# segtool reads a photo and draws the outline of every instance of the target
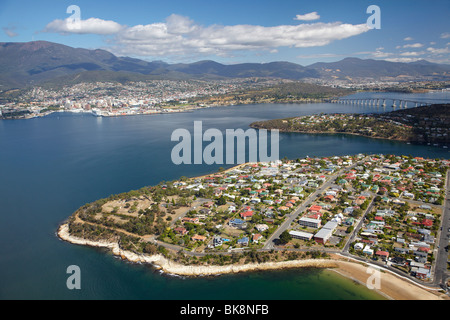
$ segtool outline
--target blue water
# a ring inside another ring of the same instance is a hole
[[[97,118],[90,115],[56,113],[46,117],[27,120],[0,121],[0,299],[261,299],[375,299],[380,297],[364,287],[325,271],[315,270],[298,270],[258,273],[199,279],[187,279],[163,276],[149,267],[129,264],[121,261],[101,250],[69,244],[59,240],[55,235],[56,228],[80,206],[103,197],[186,176],[195,176],[216,171],[221,165],[174,165],[171,160],[171,150],[176,143],[169,140],[174,129],[183,128],[192,131],[194,120],[202,120],[204,129],[247,129],[251,122],[262,120],[326,112],[382,112],[373,108],[356,107],[333,104],[284,105],[274,104],[225,107],[199,110],[192,113],[168,114],[114,118]],[[351,136],[280,134],[280,157],[299,158],[306,156],[324,156],[369,153],[411,154],[417,156],[450,158],[447,149]],[[68,290],[66,268],[71,265],[78,265],[81,270],[82,289],[77,291]],[[257,297],[249,296],[257,291]]]

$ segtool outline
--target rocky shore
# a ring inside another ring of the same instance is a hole
[[[148,264],[166,273],[175,275],[192,277],[201,276],[210,276],[228,274],[234,274],[244,272],[278,270],[292,268],[310,267],[313,268],[330,268],[345,277],[364,285],[368,280],[370,274],[367,273],[367,267],[360,263],[351,262],[347,257],[343,259],[336,255],[330,259],[315,259],[260,263],[256,263],[240,265],[215,266],[183,265],[170,260],[161,255],[153,255],[137,254],[126,250],[122,250],[117,242],[97,241],[92,241],[72,236],[69,232],[69,228],[68,224],[62,224],[56,234],[63,240],[74,244],[109,249],[113,254],[133,263],[139,263]],[[381,280],[381,289],[376,291],[388,299],[397,300],[449,300],[448,296],[435,290],[431,291],[413,284],[390,273],[383,273]]]
[[[136,263],[143,263],[150,264],[159,269],[167,273],[183,276],[208,276],[244,272],[253,271],[276,270],[291,268],[307,267],[324,268],[334,268],[338,266],[334,261],[323,259],[298,260],[278,262],[256,263],[240,265],[213,266],[187,265],[183,265],[170,260],[161,255],[152,255],[138,254],[128,251],[122,250],[116,242],[96,241],[92,241],[71,236],[69,233],[69,228],[67,224],[63,224],[59,229],[57,233],[61,239],[74,244],[83,245],[101,248],[107,248],[115,255],[120,257],[125,260]]]

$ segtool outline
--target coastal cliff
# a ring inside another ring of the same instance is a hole
[[[63,224],[58,230],[57,234],[63,240],[74,244],[109,249],[115,255],[120,257],[125,260],[135,263],[140,263],[149,264],[167,273],[183,276],[208,276],[226,274],[233,274],[242,272],[276,270],[291,268],[309,267],[322,268],[334,268],[338,266],[335,261],[324,259],[317,259],[299,260],[275,262],[255,263],[236,265],[219,266],[211,265],[184,265],[170,260],[159,254],[155,255],[138,254],[125,250],[121,249],[117,242],[97,241],[92,241],[72,236],[69,232],[69,228],[68,224]]]

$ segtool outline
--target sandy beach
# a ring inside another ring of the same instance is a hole
[[[372,274],[367,272],[368,266],[362,264],[343,257],[338,255],[333,255],[331,259],[319,259],[299,260],[279,262],[272,262],[257,264],[234,265],[222,266],[186,266],[167,259],[161,255],[148,255],[138,254],[120,249],[118,243],[101,241],[97,242],[74,237],[69,234],[69,229],[68,224],[63,224],[58,230],[57,234],[61,239],[74,244],[110,249],[113,254],[131,262],[151,264],[156,268],[170,274],[185,276],[206,276],[235,273],[254,271],[273,270],[277,270],[289,268],[314,267],[319,268],[327,268],[336,272],[361,284],[366,285]],[[374,289],[384,296],[388,299],[397,300],[449,300],[449,297],[435,290],[428,290],[389,272],[383,270],[380,274],[379,286]]]
[[[409,280],[401,278],[394,274],[383,269],[380,273],[379,289],[373,289],[375,290],[387,298],[394,300],[449,300],[450,298],[446,295],[434,289],[430,290],[413,283]],[[368,272],[368,266],[357,262],[349,261],[349,259],[335,256],[333,260],[339,267],[332,269],[330,269],[342,275],[366,286],[368,282],[372,285],[375,284],[369,279],[373,274]]]

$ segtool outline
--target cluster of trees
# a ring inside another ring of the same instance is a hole
[[[376,115],[360,117],[356,116],[351,119],[347,117],[346,119],[332,119],[318,122],[304,123],[300,123],[298,118],[277,119],[252,123],[252,127],[258,128],[275,129],[282,131],[306,132],[319,133],[325,132],[344,133],[359,134],[371,137],[385,138],[388,139],[409,140],[414,137],[414,131],[410,128],[395,124],[384,119],[380,119]]]

